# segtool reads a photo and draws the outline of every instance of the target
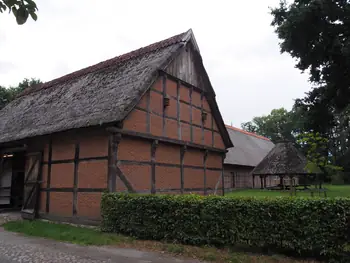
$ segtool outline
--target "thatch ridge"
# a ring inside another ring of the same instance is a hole
[[[183,37],[185,36],[187,32],[182,33],[169,38],[138,49],[115,57],[98,63],[94,65],[81,69],[58,78],[52,80],[42,84],[35,85],[34,87],[27,89],[21,93],[18,97],[24,96],[38,91],[42,89],[48,88],[79,77],[83,76],[87,74],[106,69],[111,66],[115,66],[119,64],[124,63],[128,61],[144,55],[148,53],[153,52],[166,47],[179,43],[183,41]]]
[[[255,175],[304,175],[309,173],[305,169],[307,162],[305,156],[294,146],[292,142],[286,141],[282,142],[278,142],[275,146],[266,156],[255,168],[252,172]]]

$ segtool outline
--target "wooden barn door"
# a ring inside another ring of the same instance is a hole
[[[26,171],[24,179],[24,201],[22,209],[22,218],[27,219],[34,219],[36,215],[37,211],[38,198],[40,185],[40,178],[42,154],[40,151],[35,153],[31,153],[26,155]]]

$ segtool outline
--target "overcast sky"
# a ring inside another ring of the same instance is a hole
[[[241,123],[270,112],[274,108],[285,107],[290,110],[295,98],[302,97],[309,88],[307,75],[294,68],[295,61],[287,54],[281,55],[279,51],[278,40],[270,24],[269,6],[276,6],[280,0],[263,0],[199,1],[179,0],[175,1],[141,0],[115,1],[117,0],[36,0],[39,10],[37,23],[31,20],[21,27],[17,25],[12,14],[0,13],[0,85],[15,85],[24,78],[36,77],[46,81],[138,48],[188,30],[192,27],[208,73],[217,95],[217,100],[225,122],[240,127]]]

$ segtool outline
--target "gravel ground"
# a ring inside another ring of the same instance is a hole
[[[119,263],[189,263],[200,262],[195,260],[184,260],[165,256],[160,254],[140,251],[133,249],[126,249],[106,247],[80,246],[72,244],[68,244],[40,238],[25,237],[19,234],[5,231],[4,229],[0,227],[0,263],[25,263],[29,262],[38,263],[48,262],[53,263],[64,263],[68,262],[73,263],[108,263],[112,262]],[[4,214],[0,214],[0,223],[5,221],[19,219],[14,215],[3,216]]]

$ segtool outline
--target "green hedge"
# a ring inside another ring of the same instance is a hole
[[[350,199],[314,199],[292,198],[257,199],[253,198],[206,197],[194,195],[134,195],[107,193],[103,195],[101,206],[102,216],[102,230],[130,235],[142,239],[164,240],[180,242],[186,244],[198,245],[207,244],[219,246],[245,245],[262,248],[269,248],[289,251],[301,255],[334,255],[342,251],[348,240],[349,227],[348,222],[348,214],[350,210]]]

